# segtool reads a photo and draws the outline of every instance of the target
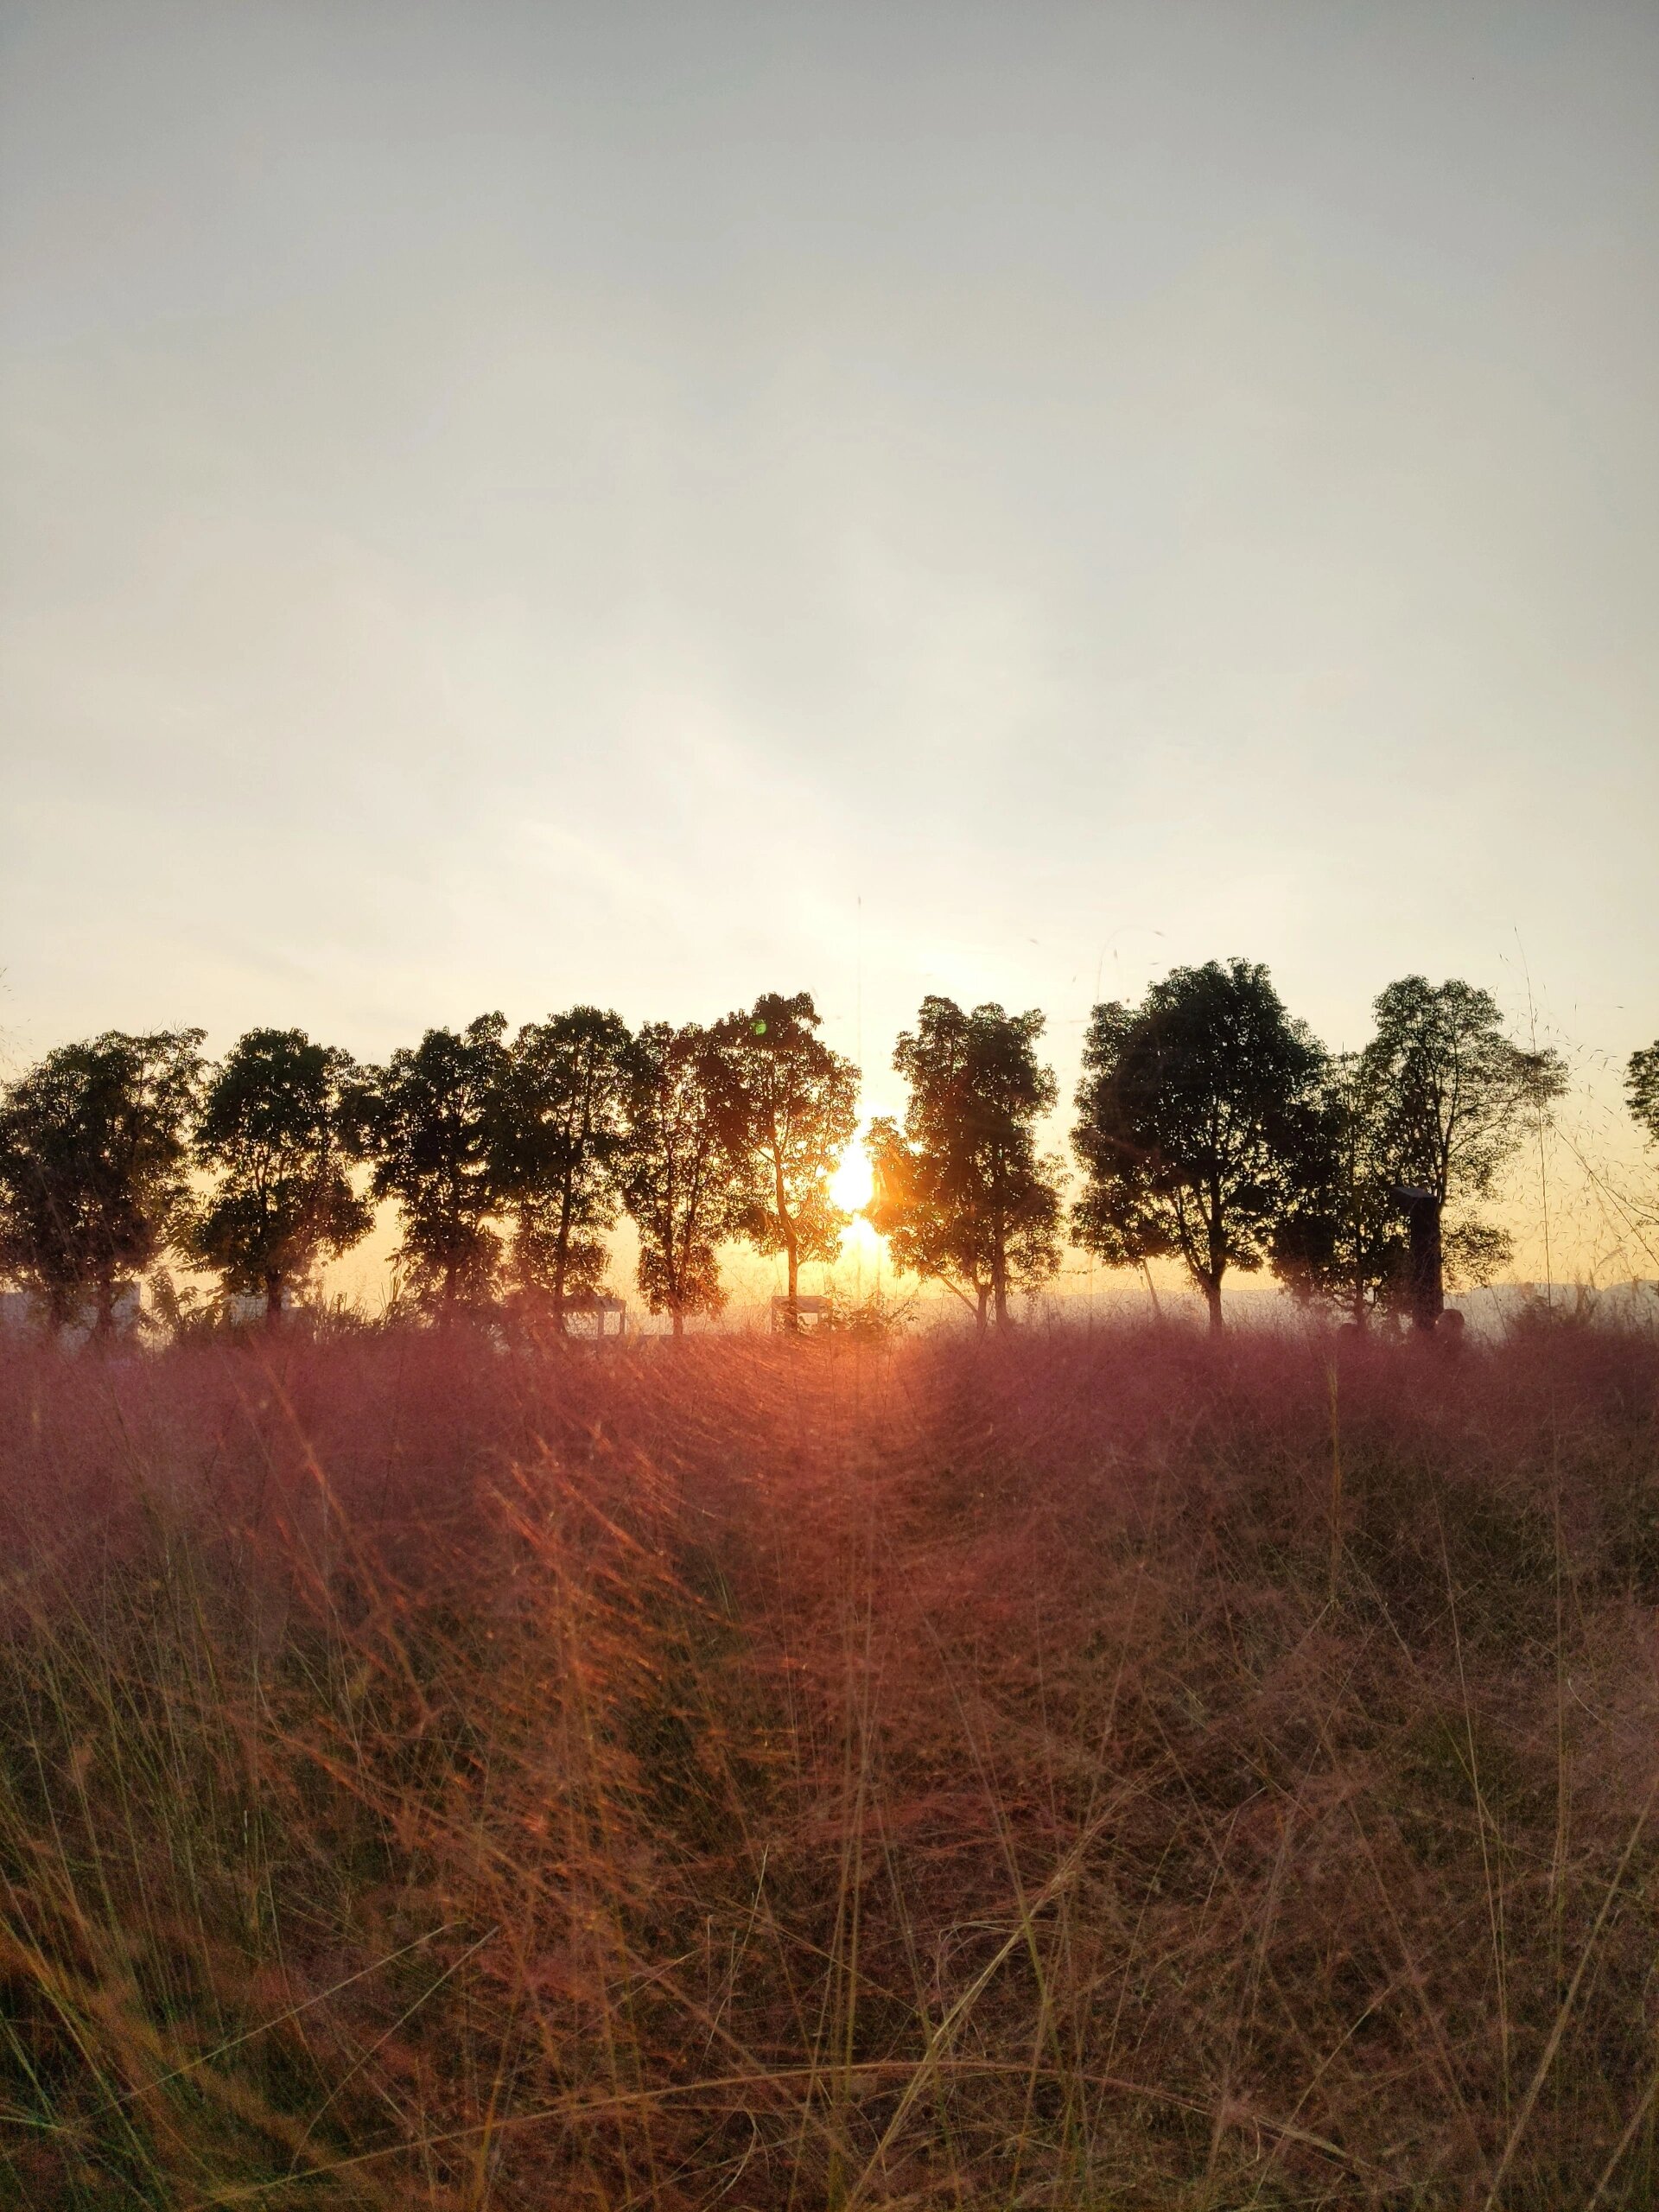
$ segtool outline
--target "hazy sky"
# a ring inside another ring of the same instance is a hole
[[[1403,970],[1467,974],[1520,1007],[1523,954],[1548,1026],[1618,1058],[1659,1032],[1655,851],[1659,814],[1659,10],[1649,4],[961,4],[675,5],[13,0],[0,9],[1,636],[0,1019],[13,1058],[104,1025],[298,1023],[367,1055],[495,1005],[517,1020],[587,998],[642,1016],[711,1016],[764,988],[810,988],[848,1050],[861,1043],[879,1102],[893,1036],[928,989],[1045,1007],[1067,1089],[1086,1007],[1181,961],[1247,953],[1332,1043],[1358,1042],[1375,990]]]

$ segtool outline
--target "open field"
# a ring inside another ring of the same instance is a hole
[[[105,1364],[10,1348],[0,1376],[5,1659],[0,1689],[0,2202],[35,2207],[799,2208],[1647,2207],[1659,2197],[1655,1881],[1659,1853],[1659,1346],[1636,1333],[1537,1327],[1452,1361],[1402,1347],[1126,1327],[881,1345],[706,1338],[613,1356],[505,1354],[461,1331],[191,1349]]]

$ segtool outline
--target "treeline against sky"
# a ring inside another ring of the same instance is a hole
[[[173,1257],[214,1276],[226,1300],[260,1299],[272,1325],[391,1203],[402,1227],[397,1261],[408,1303],[434,1319],[495,1314],[563,1328],[603,1286],[612,1232],[625,1212],[639,1232],[638,1287],[675,1330],[724,1306],[718,1248],[734,1239],[785,1259],[791,1319],[803,1264],[833,1261],[851,1215],[834,1201],[832,1179],[858,1128],[859,1070],[823,1042],[811,995],[768,993],[712,1025],[627,1024],[615,1013],[582,1005],[510,1033],[501,1014],[434,1030],[373,1067],[294,1030],[254,1029],[210,1065],[200,1030],[105,1034],[52,1051],[0,1096],[0,1272],[49,1326],[112,1330],[122,1284]],[[1044,1016],[930,995],[893,1054],[909,1102],[865,1132],[874,1192],[864,1211],[901,1269],[949,1290],[986,1326],[1007,1323],[1011,1297],[1048,1282],[1070,1241],[1116,1268],[1177,1259],[1220,1328],[1227,1274],[1268,1269],[1299,1298],[1340,1311],[1357,1326],[1402,1310],[1432,1328],[1446,1287],[1489,1282],[1509,1258],[1508,1240],[1485,1212],[1505,1163],[1566,1086],[1559,1056],[1510,1039],[1491,994],[1463,982],[1403,977],[1377,996],[1372,1039],[1360,1052],[1332,1054],[1282,1004],[1264,967],[1237,959],[1173,969],[1135,1005],[1102,1003],[1088,1025],[1071,1144],[1079,1185],[1068,1206],[1068,1163],[1040,1147],[1058,1085],[1039,1052]],[[1630,1061],[1626,1092],[1636,1119],[1659,1142],[1659,1042]]]

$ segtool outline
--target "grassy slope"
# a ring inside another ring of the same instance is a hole
[[[1650,2205],[1659,2195],[1655,2123],[1659,1357],[1651,1341],[1560,1330],[1445,1364],[1408,1351],[1325,1344],[1122,1329],[892,1349],[718,1340],[560,1360],[395,1333],[327,1346],[181,1351],[107,1369],[11,1351],[0,1377],[4,1662],[0,1725],[0,2202],[35,2206],[543,2207]]]

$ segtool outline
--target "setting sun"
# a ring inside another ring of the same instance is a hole
[[[830,1193],[837,1207],[856,1214],[868,1203],[873,1192],[873,1171],[861,1136],[855,1138],[830,1180]]]

